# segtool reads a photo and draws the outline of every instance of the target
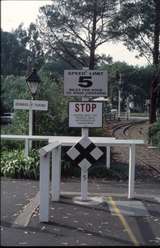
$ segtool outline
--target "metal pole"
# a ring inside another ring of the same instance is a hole
[[[118,93],[118,120],[120,120],[120,105],[121,93],[119,88]]]
[[[128,96],[126,99],[126,120],[128,120]]]
[[[33,135],[37,134],[35,133],[36,127],[35,129],[36,125],[36,114],[35,116],[36,113],[34,109],[33,112],[33,125],[32,129],[33,127],[32,133]],[[32,99],[34,102],[35,98],[35,95],[32,95]]]
[[[121,72],[120,74],[119,82],[118,95],[118,120],[120,120],[121,104],[121,88],[120,90],[121,82]]]
[[[32,131],[33,121],[33,112],[31,107],[30,105],[29,114],[29,135],[32,135]],[[32,140],[30,140],[29,143],[29,150],[33,149],[32,148]]]

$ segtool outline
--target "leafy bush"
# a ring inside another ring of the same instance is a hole
[[[2,153],[8,150],[10,151],[17,150],[23,150],[24,146],[24,141],[10,140],[1,139],[1,153]]]
[[[11,152],[5,151],[1,152],[1,176],[4,176],[14,178],[19,178],[38,179],[39,177],[39,157],[38,153],[34,150],[30,153],[28,158],[26,158],[23,151],[22,150],[20,151],[15,150],[13,151],[9,151]]]
[[[160,120],[158,121],[152,125],[149,129],[149,142],[156,146],[158,146],[160,149]]]

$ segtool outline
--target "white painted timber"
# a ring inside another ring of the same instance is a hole
[[[0,139],[17,140],[27,140],[25,139],[32,140],[48,140],[50,144],[54,142],[57,141],[63,146],[73,145],[74,144],[78,142],[82,137],[83,136],[46,136],[28,135],[3,135],[3,133],[0,137],[2,138]],[[105,143],[109,144],[109,141],[116,140],[114,137],[89,137],[92,141],[93,142],[98,145],[105,145]],[[136,143],[134,144],[142,144],[145,142],[141,140],[141,142],[139,143],[134,142]],[[136,141],[138,140],[134,140],[132,141]],[[84,128],[87,129],[88,131],[88,128]],[[126,141],[125,139],[124,141]],[[111,143],[112,145],[112,142]]]
[[[51,136],[41,136],[25,135],[1,135],[1,137],[0,135],[1,139],[10,140],[20,140],[20,141],[22,140],[23,141],[24,139],[25,143],[25,156],[28,157],[29,151],[29,142],[31,142],[33,140],[44,140],[48,141]],[[31,148],[31,143],[30,146]]]
[[[29,149],[28,148],[28,140],[45,140],[50,142],[51,143],[57,141],[59,141],[60,144],[64,146],[64,141],[65,143],[68,139],[71,143],[70,145],[72,145],[78,142],[78,140],[82,137],[80,136],[45,136],[25,135],[1,135],[1,139],[12,140],[25,140],[25,156],[28,156]],[[107,154],[108,154],[106,162],[106,167],[109,168],[110,168],[110,156],[109,152],[110,148],[107,148]],[[98,146],[97,142],[99,141],[99,138],[103,141],[103,137],[95,137],[91,137],[91,141],[92,139]],[[87,133],[88,135],[88,128],[83,128],[82,136],[85,136]],[[110,140],[116,139],[113,137],[105,137],[104,139]]]
[[[29,151],[29,143],[28,139],[25,139],[25,156],[28,157]]]
[[[48,222],[49,220],[49,191],[50,175],[49,170],[50,172],[49,165],[50,153],[48,153],[44,156],[40,156],[40,222]]]
[[[25,139],[32,140],[48,140],[53,137],[55,136],[42,136],[28,135],[12,135],[8,134],[10,135],[1,135],[1,137],[0,135],[1,139],[16,140],[27,140]]]
[[[61,159],[61,155],[60,146],[69,146],[73,145],[78,142],[81,137],[59,136],[49,137],[49,143],[55,142],[59,142],[55,148],[55,143],[53,146],[49,146],[48,153],[44,156],[40,156],[40,192],[40,222],[47,222],[49,218],[49,156],[49,152],[53,147],[52,154],[52,199],[59,200],[60,190],[60,172],[61,168],[60,163]],[[89,137],[97,146],[121,146],[121,145],[129,147],[129,171],[128,194],[128,199],[134,198],[134,190],[135,168],[135,144],[144,144],[144,140],[116,140],[115,138],[101,137]],[[87,200],[88,188],[88,170],[82,168],[81,173],[81,200]],[[59,178],[56,181],[55,178]],[[55,198],[53,197],[55,192]],[[54,169],[56,166],[56,170]],[[43,151],[43,149],[40,150]]]
[[[61,170],[61,147],[59,146],[60,147],[56,147],[52,152],[52,174],[51,189],[52,201],[58,201],[60,197],[60,186]]]
[[[116,139],[113,137],[89,137],[89,138],[95,145],[100,146],[108,146],[106,145],[115,146],[120,146],[118,145],[129,146],[131,144],[144,144],[144,140],[128,139]],[[82,136],[53,136],[49,138],[49,143],[56,142],[54,141],[59,141],[62,146],[71,146],[78,142],[81,137],[82,139]]]
[[[129,178],[128,185],[129,183],[128,188],[128,197],[129,199],[134,198],[134,192],[135,176],[135,144],[130,144],[129,149]]]
[[[73,145],[74,144],[78,142],[78,140],[83,136],[44,136],[26,135],[0,135],[1,139],[16,140],[45,140],[50,142],[48,143],[52,143],[56,141],[57,141],[63,146]],[[134,140],[136,139],[130,140],[117,140],[113,137],[89,137],[93,143],[94,143],[99,146],[112,145],[110,146],[119,145],[124,145],[128,146],[131,144],[144,144],[144,141],[142,140]]]
[[[88,168],[87,170],[82,167],[81,170],[81,199],[82,201],[86,201],[87,200],[88,190]]]
[[[106,149],[106,168],[109,169],[110,169],[110,146],[107,146]]]
[[[54,142],[49,144],[40,149],[39,152],[42,156],[44,156],[48,153],[51,152],[54,148],[58,148],[56,147],[60,145],[61,144],[57,141]]]
[[[29,109],[29,135],[32,135],[32,129],[33,117],[33,113],[32,109]]]
[[[90,137],[90,140],[98,146],[106,146],[106,145],[110,147],[111,146],[128,146],[129,148],[129,174],[128,193],[128,197],[129,199],[134,198],[134,187],[135,169],[135,146],[136,144],[141,145],[139,144],[144,144],[144,140],[138,140],[134,139],[126,140],[118,140],[113,138],[103,137]],[[50,142],[58,139],[62,146],[69,146],[73,145],[78,142],[80,137],[75,137],[61,136],[57,136],[48,140]],[[109,168],[110,166],[110,162],[108,158],[107,167]]]

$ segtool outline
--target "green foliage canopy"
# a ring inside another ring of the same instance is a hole
[[[70,50],[65,46],[66,42],[70,42],[74,44],[78,44],[83,49],[88,57],[88,61],[87,63],[82,59],[74,53],[74,57],[81,66],[87,66],[93,69],[95,65],[95,52],[98,47],[109,40],[107,24],[115,13],[117,9],[118,0],[93,0],[95,1],[87,0],[81,0],[83,1],[75,0],[76,1],[70,0],[56,0],[53,4],[44,6],[40,8],[40,14],[38,17],[38,27],[40,35],[44,45],[44,49],[49,51],[53,54],[55,53],[61,56],[64,51],[70,56]],[[57,44],[59,45],[59,49],[57,49]]]
[[[3,32],[1,29],[1,74],[4,75],[12,75],[10,74],[17,75],[24,75],[25,71],[26,71],[27,61],[27,57],[30,53],[29,51],[19,44],[18,40],[16,38],[15,34],[7,32]]]

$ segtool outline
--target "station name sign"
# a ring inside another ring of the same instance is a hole
[[[67,96],[93,96],[97,97],[102,96],[107,96],[108,90],[107,91],[108,83],[108,78],[107,71],[91,70],[65,70],[64,73],[64,95]]]
[[[37,110],[42,110],[47,111],[48,109],[48,101],[44,101],[32,100],[14,100],[14,109],[19,109],[30,110],[28,109]]]
[[[102,102],[69,102],[69,127],[102,127]]]

